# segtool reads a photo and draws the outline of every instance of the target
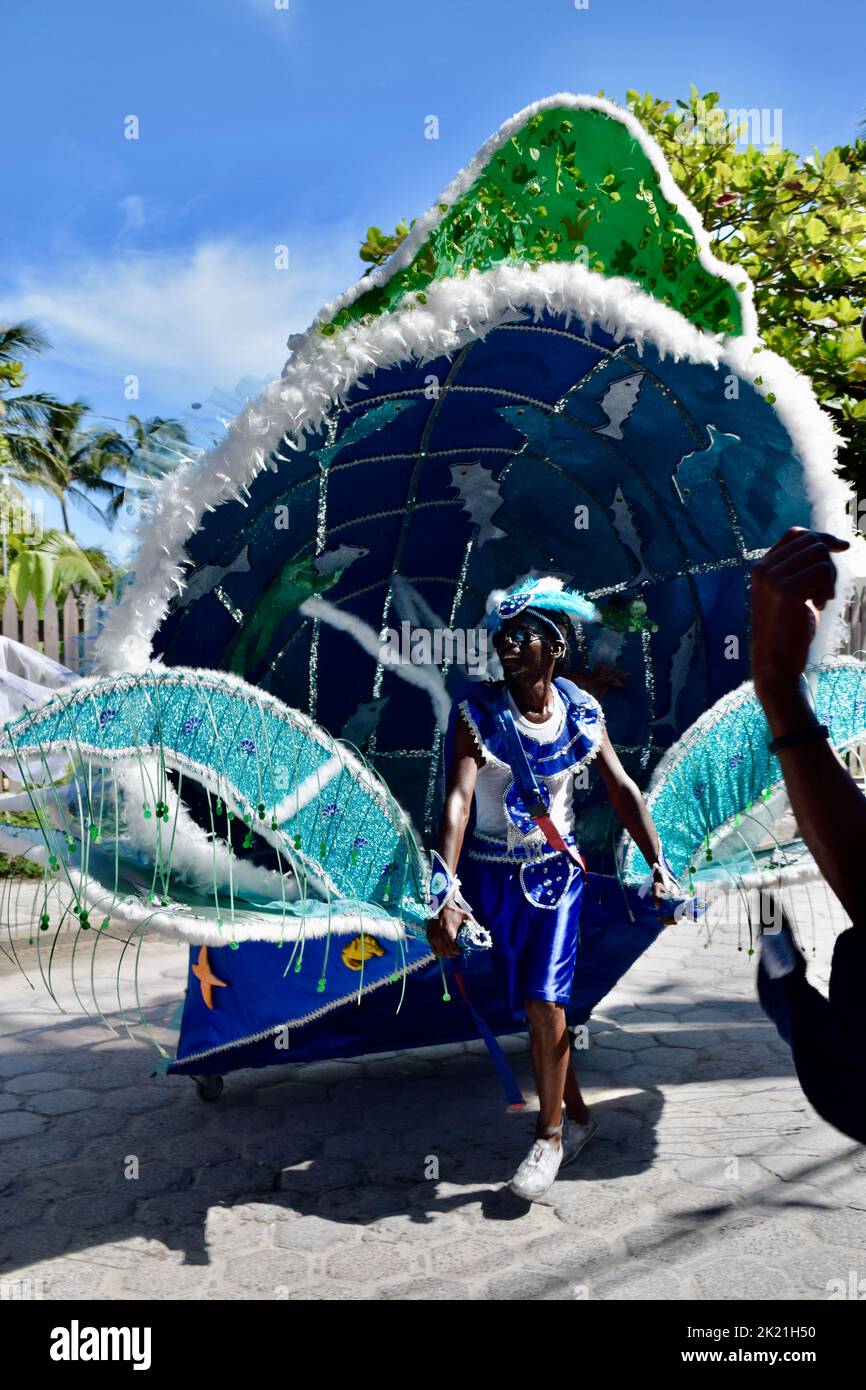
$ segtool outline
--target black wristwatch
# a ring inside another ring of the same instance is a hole
[[[782,749],[789,748],[818,737],[829,738],[829,729],[827,725],[821,724],[816,720],[802,728],[775,738],[767,744],[769,751],[774,754]]]

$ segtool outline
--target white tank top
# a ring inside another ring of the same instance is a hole
[[[509,823],[503,807],[503,798],[513,779],[511,771],[508,767],[490,761],[485,753],[485,763],[478,768],[475,793],[476,831],[505,842]],[[552,821],[561,834],[574,833],[574,814],[573,799],[575,771],[573,767],[558,776],[544,779],[550,792],[550,814]],[[521,712],[508,691],[507,698],[517,727],[521,733],[544,743],[553,741],[561,732],[565,719],[565,705],[561,695],[553,686],[554,710],[549,719],[540,724],[529,721]]]

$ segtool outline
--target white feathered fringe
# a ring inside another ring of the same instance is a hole
[[[165,909],[128,894],[120,899],[101,882],[71,866],[65,866],[63,879],[49,875],[49,906],[60,912],[75,901],[84,905],[93,918],[94,936],[98,934],[97,918],[109,914],[113,931],[118,929],[156,935],[187,945],[228,946],[232,940],[281,942],[321,938],[327,936],[349,937],[365,934],[397,942],[417,933],[418,928],[398,916],[382,917],[364,909],[364,905],[345,899],[334,904],[330,916],[320,914],[300,916],[293,913],[260,913],[247,904],[236,907],[237,917],[233,924],[227,903],[222,928],[212,919],[198,916],[194,909],[180,903]],[[29,841],[0,824],[0,850],[8,855],[23,858],[45,870],[49,851],[42,840]],[[74,919],[69,928],[78,929]]]
[[[234,891],[251,891],[277,900],[284,894],[287,900],[297,898],[299,891],[297,882],[288,864],[284,872],[282,889],[280,873],[234,855],[225,840],[218,835],[211,841],[208,832],[194,820],[168,780],[163,790],[163,797],[169,808],[169,824],[160,831],[160,823],[154,815],[149,819],[129,813],[141,795],[142,775],[155,800],[159,758],[141,756],[143,772],[133,763],[115,765],[114,772],[123,793],[126,808],[125,839],[133,846],[145,851],[155,863],[160,835],[164,860],[166,828],[173,833],[171,873],[203,894],[212,893],[215,879],[224,893],[231,878]]]
[[[237,909],[237,919],[233,924],[227,904],[221,929],[212,919],[197,916],[194,910],[163,909],[130,896],[116,902],[110,891],[93,879],[71,869],[69,878],[80,900],[96,915],[110,911],[112,927],[155,934],[190,945],[227,946],[233,941],[293,942],[300,939],[317,939],[329,935],[347,937],[365,934],[388,940],[403,940],[407,933],[406,924],[398,917],[386,918],[367,913],[344,900],[335,905],[330,916],[300,916],[257,913],[248,903]]]

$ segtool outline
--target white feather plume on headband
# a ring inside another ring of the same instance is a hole
[[[571,621],[600,622],[600,615],[596,607],[581,591],[565,588],[561,579],[550,576],[520,580],[508,590],[493,590],[489,596],[487,603],[488,611],[482,625],[492,632],[496,632],[505,620],[529,608],[565,614]]]

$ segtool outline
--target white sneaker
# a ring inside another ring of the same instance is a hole
[[[555,1147],[549,1139],[539,1138],[534,1141],[529,1153],[517,1170],[509,1186],[513,1194],[528,1201],[536,1200],[547,1192],[554,1182],[563,1158],[562,1142]]]
[[[598,1132],[598,1123],[590,1116],[588,1122],[582,1125],[569,1119],[565,1123],[562,1139],[562,1146],[563,1154],[560,1166],[564,1166],[574,1160],[588,1140]]]

